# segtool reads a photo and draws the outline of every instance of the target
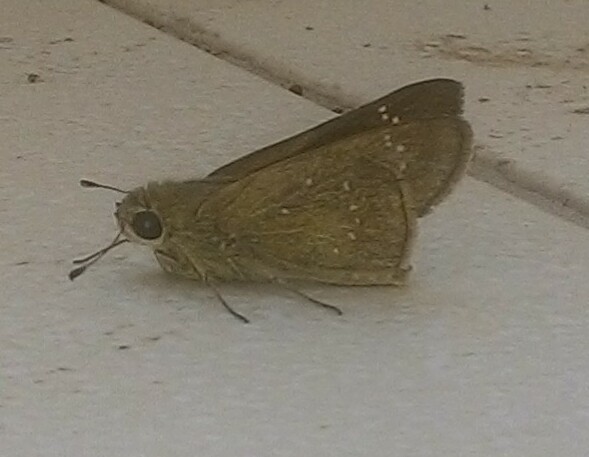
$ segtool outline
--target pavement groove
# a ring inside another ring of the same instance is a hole
[[[352,109],[361,103],[358,98],[328,84],[322,84],[302,73],[287,69],[279,63],[263,57],[259,53],[246,50],[239,43],[230,41],[187,17],[179,18],[171,14],[163,14],[159,8],[152,7],[148,2],[129,0],[98,0],[149,25],[196,47],[286,90],[291,90],[293,86],[304,87],[304,91],[300,96],[335,113],[339,113]],[[547,175],[527,170],[515,161],[507,160],[494,151],[491,146],[477,142],[475,130],[475,153],[467,174],[475,179],[486,183],[538,207],[542,210],[585,228],[589,228],[589,199],[572,192],[568,191],[557,181]]]

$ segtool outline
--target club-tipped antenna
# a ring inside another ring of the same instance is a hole
[[[90,180],[82,179],[79,184],[83,187],[90,188],[101,188],[115,191],[121,193],[127,194],[130,192],[118,188],[113,186],[101,184]]]
[[[69,279],[73,281],[75,279],[79,276],[86,271],[86,269],[95,263],[101,258],[109,251],[114,248],[120,245],[129,241],[128,239],[121,239],[122,233],[123,232],[119,232],[112,242],[104,248],[101,249],[85,257],[73,260],[73,264],[83,264],[70,271],[68,275]]]

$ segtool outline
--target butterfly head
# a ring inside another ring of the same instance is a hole
[[[162,243],[165,235],[165,227],[161,216],[157,210],[151,204],[148,193],[146,188],[141,187],[129,192],[122,201],[116,203],[115,218],[122,234],[130,241],[154,247]]]
[[[135,189],[131,191],[126,191],[111,186],[99,184],[92,181],[82,180],[80,184],[84,187],[104,188],[125,194],[123,200],[115,203],[116,209],[114,214],[120,230],[112,242],[105,247],[85,257],[74,260],[74,264],[79,265],[69,273],[69,277],[72,281],[112,249],[124,243],[133,242],[147,245],[155,250],[164,243],[166,232],[162,218],[157,209],[153,208],[149,197],[148,186]]]

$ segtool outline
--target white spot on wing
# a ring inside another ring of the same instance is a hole
[[[342,186],[345,191],[350,191],[351,189],[349,181],[344,181]]]
[[[357,238],[355,234],[356,233],[349,231],[351,232],[347,232],[349,233],[347,234],[350,240],[356,240]]]
[[[306,180],[305,178],[305,185],[310,186],[313,184],[313,180],[311,178],[307,178]]]

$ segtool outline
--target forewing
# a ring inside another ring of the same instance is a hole
[[[253,278],[310,280],[345,285],[393,284],[402,282],[408,269],[407,261],[414,232],[415,215],[407,186],[397,165],[380,159],[374,151],[384,149],[382,136],[357,136],[329,144],[307,154],[298,155],[266,167],[225,186],[203,204],[200,213],[213,215],[220,230],[233,240],[234,255],[232,261],[243,277]],[[369,154],[357,153],[365,149]]]
[[[406,138],[411,135],[413,147],[405,152],[409,169],[407,173],[410,180],[415,176],[420,176],[420,190],[415,197],[416,212],[420,216],[425,214],[448,194],[454,184],[463,174],[471,155],[472,132],[468,124],[462,117],[463,87],[459,82],[447,79],[433,79],[409,85],[359,108],[292,137],[249,154],[214,171],[210,176],[240,179],[258,170],[311,150],[318,151],[324,146],[339,142],[344,139],[364,135],[386,134],[385,129],[396,138]],[[351,151],[352,155],[361,152],[366,156],[374,151]]]
[[[370,134],[378,136],[382,135],[385,139],[386,148],[377,149],[372,152],[380,161],[389,162],[392,168],[402,162],[406,167],[404,176],[410,187],[417,215],[420,217],[430,212],[431,208],[440,202],[450,193],[454,186],[463,175],[470,159],[472,136],[468,123],[461,119],[449,117],[387,125]]]

